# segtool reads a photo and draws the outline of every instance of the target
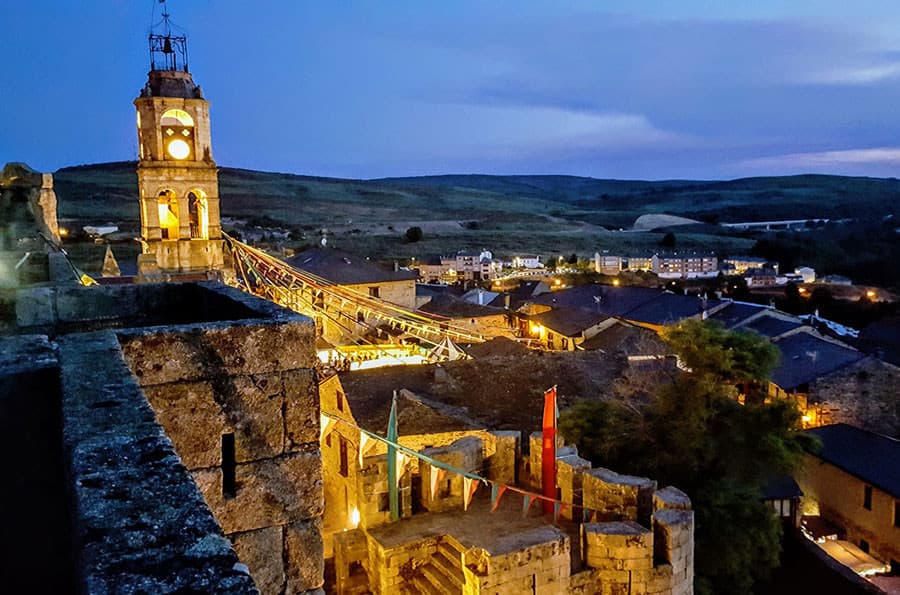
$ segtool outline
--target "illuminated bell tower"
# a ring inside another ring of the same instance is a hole
[[[217,167],[212,157],[209,112],[209,102],[204,99],[200,87],[195,84],[188,69],[186,36],[173,34],[168,12],[162,12],[163,19],[149,35],[150,67],[147,83],[134,103],[136,108],[139,154],[137,171],[139,185],[142,253],[138,258],[138,277],[147,280],[218,278],[223,267],[223,244],[220,221]]]

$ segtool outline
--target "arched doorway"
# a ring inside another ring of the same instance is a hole
[[[188,202],[191,239],[208,239],[209,235],[209,224],[208,203],[205,195],[202,191],[194,189],[188,193]]]
[[[162,239],[178,239],[179,233],[179,213],[177,196],[172,190],[166,189],[159,193],[158,201],[159,223]]]

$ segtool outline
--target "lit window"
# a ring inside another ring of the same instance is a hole
[[[160,123],[163,126],[194,126],[194,120],[186,111],[178,109],[169,109],[162,115]]]
[[[169,190],[164,190],[160,192],[158,199],[158,213],[162,239],[178,239],[179,233],[179,223],[178,202],[177,197],[173,191]]]
[[[209,235],[208,229],[209,225],[208,203],[205,194],[199,190],[192,190],[188,195],[188,203],[191,239],[208,239]]]

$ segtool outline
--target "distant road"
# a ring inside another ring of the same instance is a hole
[[[795,227],[804,227],[809,223],[827,223],[831,220],[827,218],[812,218],[808,219],[781,220],[775,221],[757,221],[733,223],[720,223],[721,226],[726,227],[743,229],[756,228],[763,228],[767,229],[778,228],[789,229]]]

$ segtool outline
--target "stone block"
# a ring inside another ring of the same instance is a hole
[[[666,508],[670,509],[691,510],[691,499],[682,491],[672,486],[667,487],[656,491],[653,495],[653,508],[654,512]]]
[[[674,575],[684,571],[686,562],[683,554],[693,551],[693,528],[694,522],[693,511],[683,510],[664,509],[654,513],[652,522],[654,535],[654,556],[658,563],[672,563]]]
[[[95,321],[101,319],[122,319],[132,317],[140,313],[135,305],[137,300],[138,285],[122,285],[118,286],[105,287],[103,291],[96,291],[92,289],[79,286],[57,288],[56,299],[57,316],[60,322],[66,322]]]
[[[221,435],[229,429],[226,416],[216,400],[211,386],[205,382],[192,382],[146,387],[144,393],[152,406],[160,423],[173,443],[178,454],[187,469],[197,469],[221,466]]]
[[[285,537],[284,541],[287,564],[287,584],[286,593],[300,593],[322,587],[324,580],[324,568],[323,545],[321,533],[322,526],[320,518],[305,521],[292,523],[284,527]]]
[[[249,568],[255,583],[262,595],[277,595],[283,592],[285,584],[285,571],[283,561],[284,540],[282,527],[271,527],[253,531],[231,534],[229,538],[241,562]]]
[[[285,403],[285,424],[286,428],[285,443],[285,450],[289,451],[310,443],[317,444],[319,440],[320,414],[318,388],[316,374],[313,369],[286,371],[282,373],[282,380]]]
[[[251,462],[237,465],[236,470],[237,491],[235,497],[227,498],[223,495],[221,469],[207,469],[192,472],[201,493],[226,534],[257,529],[321,516],[324,507],[321,462],[319,451],[309,453],[295,453],[275,459]]]
[[[656,482],[646,478],[619,474],[605,468],[597,468],[582,473],[583,498],[584,506],[598,512],[601,519],[610,521],[623,520],[636,520],[649,523],[649,519],[652,512],[652,495],[656,488]]]
[[[53,327],[56,323],[55,292],[53,288],[44,287],[25,290],[20,290],[16,295],[15,305],[16,323],[19,328],[34,327]]]
[[[163,330],[137,330],[120,333],[124,355],[142,386],[189,380],[213,379],[225,375],[229,376],[266,374],[288,370],[313,368],[316,363],[314,344],[314,326],[307,320],[293,322],[241,321],[205,323]]]

